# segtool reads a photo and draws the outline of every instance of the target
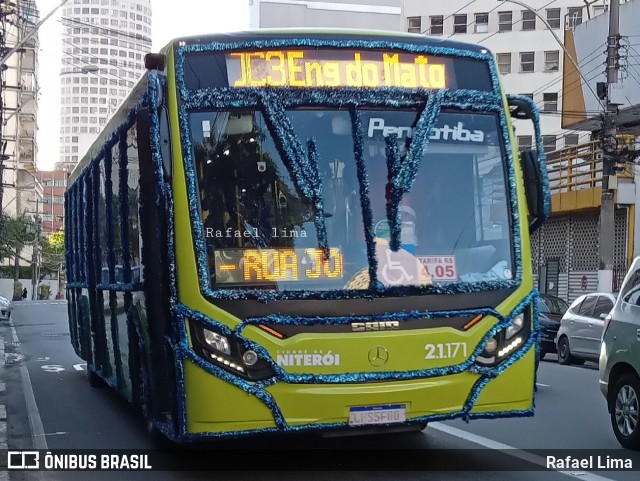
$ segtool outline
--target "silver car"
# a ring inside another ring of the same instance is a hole
[[[11,313],[11,302],[7,299],[1,296],[0,297],[0,319],[2,320],[6,320],[10,319]]]
[[[606,399],[613,431],[620,444],[626,448],[640,450],[640,425],[639,421],[640,403],[640,257],[636,257],[633,262],[626,276],[614,307],[605,321],[599,360],[599,380],[600,388]]]
[[[617,297],[609,293],[593,293],[580,296],[573,302],[561,320],[560,327],[557,334],[556,343],[559,363],[564,365],[573,364],[582,364],[585,360],[598,361],[600,353],[600,346],[604,324],[604,320],[613,307]]]

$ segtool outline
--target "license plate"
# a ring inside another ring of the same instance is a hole
[[[354,406],[350,408],[349,417],[349,426],[373,425],[395,423],[400,423],[406,421],[406,404],[391,404],[387,405],[361,406]]]

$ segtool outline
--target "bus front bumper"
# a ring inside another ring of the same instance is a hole
[[[467,371],[450,375],[409,380],[360,383],[328,384],[323,383],[295,384],[280,382],[266,387],[259,395],[251,394],[239,387],[217,378],[189,361],[184,360],[185,386],[186,435],[215,436],[246,434],[263,431],[281,432],[349,427],[349,415],[352,407],[388,405],[406,405],[406,424],[461,417],[491,417],[532,415],[533,405],[534,367],[535,349],[531,347],[527,353],[496,377],[485,382],[478,382],[482,376]]]

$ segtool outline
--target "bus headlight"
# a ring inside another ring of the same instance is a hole
[[[235,336],[231,334],[223,334],[190,319],[189,324],[193,349],[200,357],[213,364],[246,379],[255,381],[266,379],[275,375],[274,371],[267,361],[260,358],[255,351],[245,349]]]
[[[223,354],[230,355],[231,351],[228,340],[226,337],[219,334],[203,328],[204,339],[206,343],[214,349],[218,351]]]
[[[521,315],[516,316],[513,321],[511,325],[507,327],[505,331],[506,339],[510,339],[516,334],[521,331],[524,325],[524,318],[523,314],[519,314]]]
[[[495,366],[507,358],[521,346],[526,340],[530,332],[531,322],[531,312],[528,307],[524,313],[517,315],[513,320],[511,324],[497,332],[497,333],[486,341],[484,348],[481,354],[476,357],[476,363],[486,366]]]

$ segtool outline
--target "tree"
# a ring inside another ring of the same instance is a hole
[[[3,214],[2,231],[0,234],[0,255],[2,258],[14,256],[14,282],[17,282],[19,278],[19,261],[21,259],[21,253],[27,245],[34,242],[35,236],[32,219],[24,213],[14,216]]]
[[[65,252],[65,248],[64,231],[60,230],[60,231],[52,233],[48,236],[44,236],[41,240],[42,264],[41,277],[46,271],[58,273],[65,260],[64,256]]]

